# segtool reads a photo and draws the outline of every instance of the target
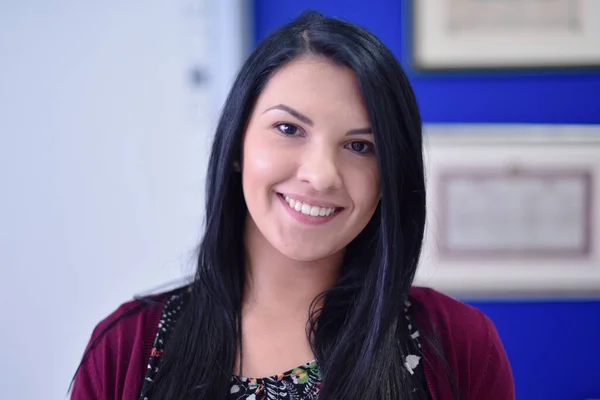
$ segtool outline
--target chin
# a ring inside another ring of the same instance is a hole
[[[301,262],[313,262],[321,260],[327,257],[327,254],[310,254],[298,252],[299,253],[286,254],[284,253],[285,256],[290,259],[294,261]]]
[[[322,260],[331,256],[334,254],[339,252],[340,250],[331,246],[325,246],[321,243],[318,247],[314,245],[288,246],[276,246],[279,252],[286,257],[292,260],[300,262],[312,262]]]

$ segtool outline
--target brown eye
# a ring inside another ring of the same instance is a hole
[[[357,153],[366,154],[373,153],[373,146],[371,143],[359,141],[355,141],[348,144],[348,148],[353,151]]]
[[[284,135],[289,136],[295,136],[299,134],[299,129],[295,126],[291,124],[285,123],[281,123],[283,124],[279,124],[275,127]]]

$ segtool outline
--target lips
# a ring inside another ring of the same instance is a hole
[[[324,217],[328,216],[332,214],[336,211],[337,207],[327,207],[315,205],[300,201],[286,195],[282,195],[288,206],[298,212],[315,217],[319,216]]]
[[[336,205],[332,203],[300,195],[291,194],[277,193],[278,196],[290,214],[298,220],[305,223],[318,225],[329,221],[336,217],[344,208]]]

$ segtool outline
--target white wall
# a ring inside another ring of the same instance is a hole
[[[62,0],[0,1],[0,304],[3,310],[0,367],[0,399],[65,399],[67,387],[95,324],[132,296],[189,273],[193,268],[192,253],[201,232],[204,174],[215,113],[240,62],[245,45],[242,0],[213,2],[208,0],[79,2]],[[193,91],[188,84],[187,71],[194,62],[205,63],[213,79],[205,91]],[[205,29],[216,31],[203,53],[192,35]],[[208,26],[201,14],[190,13],[189,6],[205,7],[213,15]]]

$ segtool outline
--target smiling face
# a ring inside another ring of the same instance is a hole
[[[374,141],[367,112],[361,98],[354,73],[351,69],[336,65],[324,58],[313,56],[306,56],[295,60],[280,69],[273,75],[257,100],[246,130],[243,143],[242,170],[243,191],[249,213],[248,224],[255,224],[254,232],[263,236],[272,247],[291,259],[299,261],[319,260],[340,252],[364,229],[374,213],[380,198],[379,174],[374,151]]]

